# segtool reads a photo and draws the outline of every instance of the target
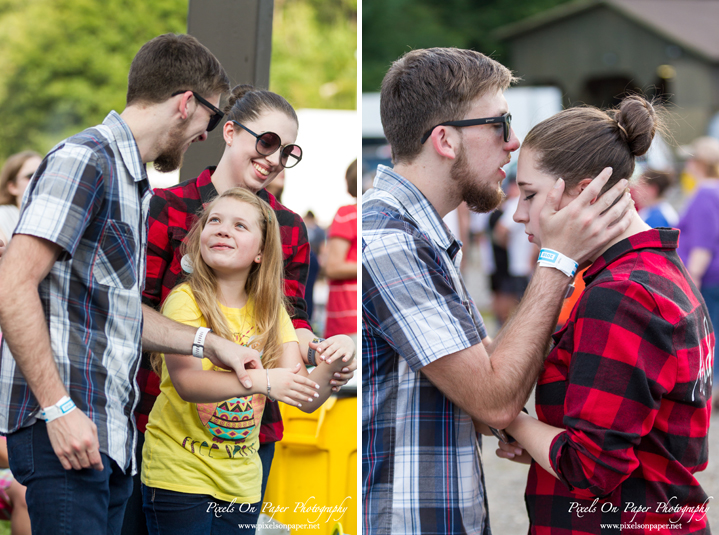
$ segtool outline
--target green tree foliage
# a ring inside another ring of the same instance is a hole
[[[335,109],[355,109],[357,88],[357,0],[276,0],[273,28],[273,47],[270,77],[270,89],[284,96],[296,107]]]
[[[129,65],[134,55],[144,42],[159,34],[186,31],[187,0],[118,0],[110,1],[82,0],[0,0],[0,125],[0,154],[4,156],[29,148],[46,151],[57,142],[89,125],[100,123],[110,109],[123,110]]]
[[[475,49],[509,65],[505,47],[493,34],[498,28],[540,13],[570,0],[444,0],[440,2],[433,0],[363,0],[363,72],[362,91],[378,91],[383,77],[390,63],[411,49],[449,46]]]
[[[111,109],[120,111],[124,108],[129,66],[135,54],[147,40],[166,32],[185,33],[187,23],[188,0],[0,0],[0,158],[0,162],[12,153],[27,149],[34,149],[44,153],[61,140],[89,126],[101,122]],[[296,107],[356,108],[356,0],[276,0],[270,87],[289,98]]]

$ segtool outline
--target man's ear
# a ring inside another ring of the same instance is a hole
[[[450,159],[455,159],[459,150],[461,142],[458,135],[452,130],[445,126],[436,126],[432,132],[428,140],[432,145],[436,153],[442,157]]]
[[[185,91],[184,93],[177,95],[172,99],[179,97],[176,103],[177,109],[180,115],[183,120],[187,119],[189,115],[189,101],[193,96],[191,91]]]

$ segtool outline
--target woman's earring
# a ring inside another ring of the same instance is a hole
[[[258,254],[255,259],[256,264],[261,262],[261,254]]]

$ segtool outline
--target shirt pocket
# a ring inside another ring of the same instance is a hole
[[[136,243],[131,227],[125,222],[114,220],[108,220],[102,236],[93,269],[94,277],[99,284],[107,286],[128,289],[133,288],[137,281],[135,256],[136,250]]]

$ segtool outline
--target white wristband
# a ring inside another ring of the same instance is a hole
[[[204,327],[199,327],[196,333],[193,344],[192,348],[192,352],[193,356],[202,359],[204,352],[204,345],[206,337],[208,333],[212,332],[211,329]]]
[[[63,396],[58,402],[51,406],[46,408],[42,408],[40,416],[47,422],[50,422],[76,409],[76,406],[72,400],[67,396]]]
[[[540,251],[537,263],[541,266],[554,268],[559,270],[571,278],[575,277],[578,267],[578,263],[562,254],[554,250],[542,248]]]

